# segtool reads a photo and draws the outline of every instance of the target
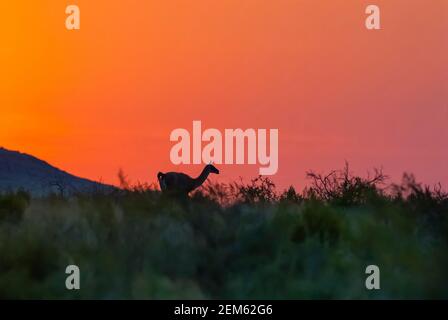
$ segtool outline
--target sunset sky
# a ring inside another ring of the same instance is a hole
[[[157,171],[183,171],[195,176],[203,166],[175,166],[170,163],[170,132],[177,128],[191,129],[193,120],[201,120],[204,128],[279,128],[279,172],[272,178],[283,187],[292,184],[300,188],[304,185],[306,170],[326,171],[342,167],[347,159],[355,173],[363,174],[375,167],[381,167],[397,182],[404,171],[414,173],[419,180],[429,184],[440,182],[448,188],[448,0],[214,0],[79,0],[1,1],[0,8],[0,146],[32,154],[62,169],[83,177],[117,183],[117,172],[121,167],[134,182],[155,182]],[[221,165],[219,181],[257,176],[259,166]],[[65,27],[65,7],[70,4],[78,4],[81,11],[81,31],[68,31]],[[377,4],[381,10],[381,30],[369,31],[364,27],[367,4]]]

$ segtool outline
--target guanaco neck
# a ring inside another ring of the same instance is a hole
[[[206,166],[201,173],[197,178],[193,179],[193,188],[195,189],[201,186],[206,180],[210,172],[206,169],[208,168]]]

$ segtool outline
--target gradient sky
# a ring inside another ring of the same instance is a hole
[[[279,172],[274,178],[282,187],[292,184],[302,188],[306,170],[326,171],[342,167],[346,159],[356,173],[363,174],[375,167],[381,167],[397,181],[404,171],[416,173],[417,179],[430,184],[438,182],[448,185],[448,1],[444,0],[274,0],[163,0],[94,0],[17,0],[0,3],[0,146],[32,154],[76,175],[116,184],[118,171],[121,167],[133,181],[155,182],[157,172],[173,170],[196,174],[202,167],[170,165],[170,132],[176,128],[191,128],[192,120],[201,120],[205,128],[279,128]],[[258,166],[222,165],[219,180],[257,176]],[[364,27],[365,9],[368,4],[380,5],[382,31],[369,31]],[[70,4],[78,4],[81,11],[81,31],[65,30],[65,7]]]

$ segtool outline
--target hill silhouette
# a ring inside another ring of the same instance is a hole
[[[65,196],[72,195],[76,193],[90,193],[100,191],[102,192],[114,190],[113,186],[108,185],[82,178],[76,176],[59,169],[33,156],[23,153],[0,148],[0,193],[13,192],[20,190],[26,191],[31,195],[36,197],[45,196],[54,193]]]

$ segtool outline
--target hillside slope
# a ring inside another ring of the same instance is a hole
[[[114,187],[89,180],[72,175],[53,166],[44,161],[27,154],[0,148],[0,192],[7,192],[11,191],[24,190],[28,192],[33,196],[44,196],[53,193],[68,195],[75,193],[89,193],[99,191],[104,191],[113,190]]]

